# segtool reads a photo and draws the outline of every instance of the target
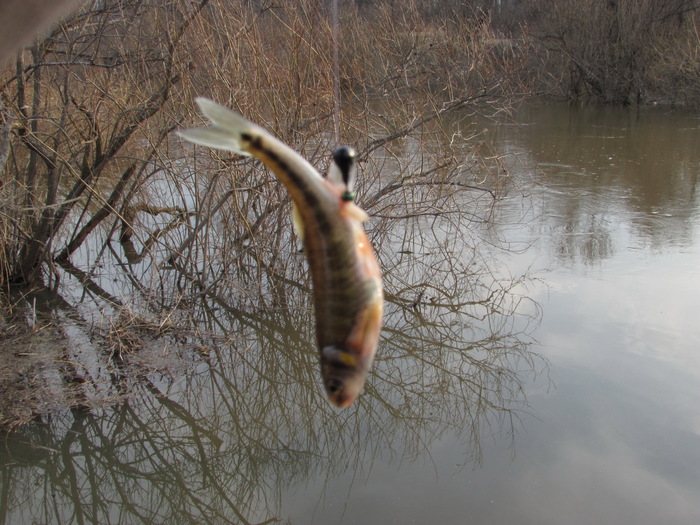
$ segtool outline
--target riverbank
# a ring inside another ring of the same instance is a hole
[[[94,413],[124,403],[136,392],[142,392],[155,377],[165,375],[182,378],[206,356],[213,343],[210,338],[205,347],[192,331],[174,325],[167,319],[149,319],[126,308],[117,311],[93,310],[92,315],[80,314],[80,309],[70,305],[57,293],[47,290],[37,291],[17,301],[13,312],[0,317],[0,429],[12,430],[31,421],[48,422],[48,418],[71,412],[78,413],[82,411]]]

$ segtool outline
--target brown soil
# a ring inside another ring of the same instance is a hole
[[[190,343],[191,339],[181,334],[169,333],[167,327],[146,322],[124,311],[100,327],[71,324],[70,319],[59,319],[40,316],[34,322],[31,315],[22,317],[0,316],[0,428],[12,429],[41,417],[68,410],[93,410],[122,402],[133,393],[135,386],[150,374],[158,371],[180,376],[193,366],[193,355],[202,353],[201,348]]]
[[[38,326],[31,329],[25,325],[16,324],[1,320],[0,337],[0,426],[11,428],[32,420],[35,416],[74,406],[80,403],[80,389],[76,382],[71,381],[65,361],[65,348],[62,335],[51,325]]]

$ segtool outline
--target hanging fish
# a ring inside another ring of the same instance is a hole
[[[382,323],[383,297],[380,269],[362,224],[368,217],[365,211],[355,204],[353,189],[356,155],[352,148],[342,147],[335,150],[327,178],[323,178],[303,157],[262,128],[246,120],[241,116],[208,99],[196,98],[201,113],[211,121],[210,127],[185,130],[177,133],[187,140],[198,144],[252,156],[263,162],[286,187],[293,201],[296,226],[300,234],[311,272],[316,320],[316,331],[324,386],[331,401],[338,407],[348,407],[360,394],[375,355]]]

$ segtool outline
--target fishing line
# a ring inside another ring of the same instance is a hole
[[[338,0],[333,0],[332,5],[332,30],[334,71],[333,78],[334,100],[334,131],[336,144],[340,144],[340,98],[339,75],[339,35],[338,12]]]

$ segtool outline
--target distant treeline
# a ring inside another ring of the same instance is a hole
[[[414,3],[428,24],[459,17],[470,17],[478,24],[488,25],[495,35],[511,40],[515,46],[527,47],[528,61],[521,73],[530,80],[534,92],[552,95],[561,98],[624,105],[658,103],[700,107],[700,21],[697,0],[427,0]],[[390,3],[398,14],[411,1],[399,0],[355,0],[365,10]]]

